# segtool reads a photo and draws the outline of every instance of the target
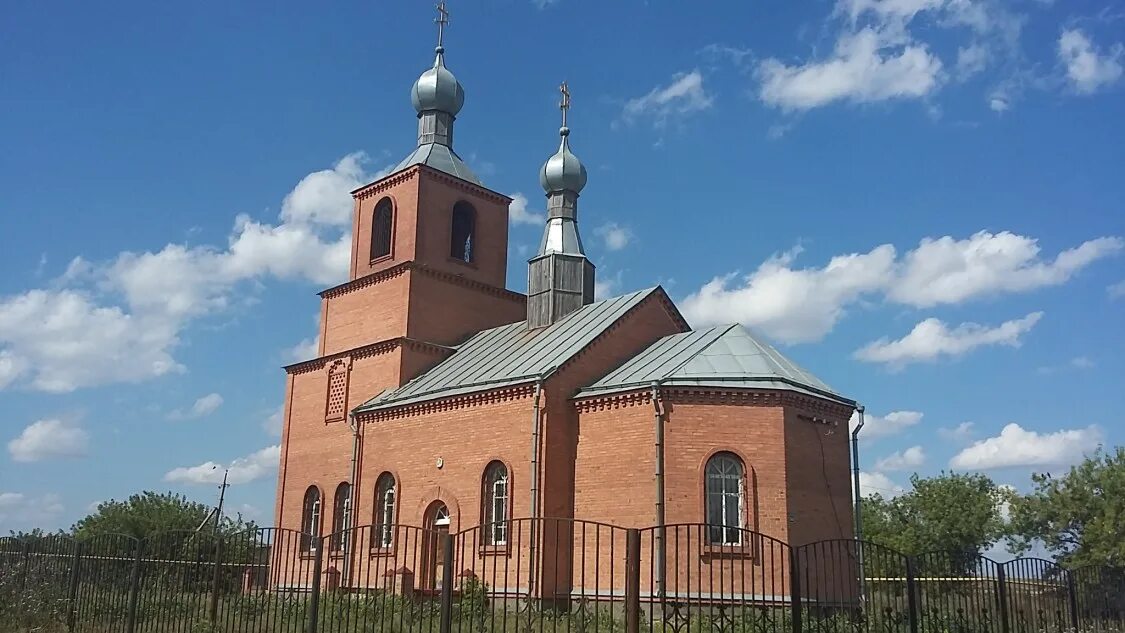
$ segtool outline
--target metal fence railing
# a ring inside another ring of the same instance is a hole
[[[400,525],[362,526],[322,537],[278,528],[261,528],[223,537],[193,532],[164,532],[139,540],[127,536],[0,538],[0,632],[160,633],[344,633],[377,632],[460,633],[508,632],[652,633],[1000,633],[1125,632],[1125,570],[1107,567],[1063,568],[1050,561],[1025,557],[1000,564],[976,553],[934,552],[911,557],[878,544],[849,540],[832,540],[793,546],[758,532],[698,524],[630,529],[574,519],[517,519],[455,532]]]

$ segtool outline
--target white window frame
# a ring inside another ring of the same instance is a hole
[[[719,453],[709,459],[705,468],[705,519],[708,523],[708,540],[712,545],[727,546],[740,546],[744,544],[742,531],[745,525],[745,466],[741,459],[729,453]],[[709,523],[716,497],[719,504],[719,516],[723,522],[718,524]],[[736,503],[736,525],[726,524],[730,502]],[[712,528],[716,525],[719,529],[720,538],[716,541],[712,536]],[[732,478],[736,483],[734,492],[728,491],[726,485]],[[721,472],[726,464],[733,466],[734,472]],[[720,472],[712,473],[713,463]],[[713,488],[713,481],[717,488]]]

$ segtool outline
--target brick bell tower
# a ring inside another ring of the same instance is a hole
[[[355,433],[347,418],[351,409],[388,388],[400,386],[449,356],[454,346],[478,331],[526,319],[526,296],[506,289],[509,197],[485,187],[453,149],[454,122],[464,103],[464,89],[445,65],[442,41],[447,12],[439,5],[439,39],[433,66],[424,72],[412,87],[411,98],[418,119],[417,146],[390,174],[352,192],[354,203],[349,281],[320,293],[321,309],[318,357],[286,367],[288,375],[276,511],[277,526],[308,531],[314,526],[302,524],[302,506],[316,503],[321,534],[346,525],[340,514],[339,491],[350,482],[362,489],[351,463]],[[352,499],[344,490],[350,504],[363,503],[361,494]]]

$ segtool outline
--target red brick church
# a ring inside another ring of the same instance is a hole
[[[852,535],[847,423],[855,405],[738,324],[693,331],[662,287],[655,287],[595,302],[595,269],[579,237],[578,205],[588,174],[570,148],[565,85],[560,146],[539,171],[548,214],[539,251],[529,261],[527,295],[507,288],[509,197],[487,187],[454,151],[454,123],[464,103],[464,91],[446,64],[440,43],[433,64],[415,83],[410,96],[418,118],[417,145],[390,174],[355,190],[349,280],[322,292],[318,357],[286,367],[284,426],[275,516],[277,526],[324,535],[354,526],[403,524],[452,531],[489,523],[485,538],[492,545],[507,543],[506,520],[527,517],[576,518],[630,527],[707,522],[710,543],[736,545],[745,527],[794,544]]]

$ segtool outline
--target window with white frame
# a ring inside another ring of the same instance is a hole
[[[716,545],[741,545],[743,538],[743,522],[745,503],[745,469],[741,459],[730,453],[718,453],[709,459],[705,468],[706,504],[706,519],[709,543]]]
[[[305,493],[302,506],[301,537],[301,550],[305,552],[314,552],[319,539],[320,525],[320,490],[315,486],[310,486]]]
[[[494,460],[486,469],[483,486],[485,537],[486,545],[506,545],[508,540],[508,518],[509,496],[508,473],[503,463]]]
[[[375,507],[376,515],[375,519],[376,528],[374,536],[374,546],[380,548],[389,548],[393,546],[396,496],[395,480],[392,474],[385,472],[378,478],[376,486]]]

